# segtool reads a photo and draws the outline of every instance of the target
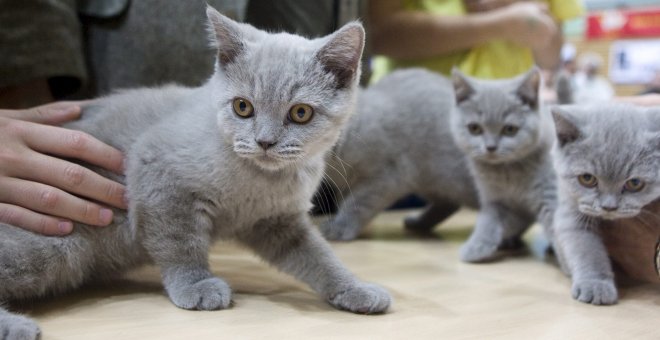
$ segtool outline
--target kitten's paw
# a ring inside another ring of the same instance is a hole
[[[391,298],[388,292],[383,287],[368,283],[359,283],[354,286],[335,295],[329,298],[329,303],[339,309],[345,310],[361,314],[367,314],[380,313],[386,311],[389,307],[391,303]]]
[[[231,302],[231,289],[224,281],[216,277],[212,277],[192,284],[168,289],[170,298],[175,305],[181,308],[192,310],[215,310],[227,308]]]
[[[573,298],[579,301],[596,305],[607,305],[616,304],[618,297],[617,290],[613,281],[611,280],[598,280],[592,279],[590,280],[582,280],[573,282],[572,289],[572,294]]]
[[[493,244],[481,242],[469,241],[460,248],[460,259],[465,262],[476,263],[481,262],[485,262],[493,260],[497,257],[498,244]]]
[[[336,241],[350,241],[356,239],[360,231],[360,227],[356,227],[349,223],[348,224],[337,222],[333,219],[328,221],[320,226],[320,229],[322,233],[327,240]]]
[[[32,320],[24,316],[12,314],[6,314],[4,315],[0,315],[0,338],[4,340],[31,340],[40,339],[41,332],[37,324]]]

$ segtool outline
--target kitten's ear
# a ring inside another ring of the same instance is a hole
[[[206,13],[209,21],[209,30],[211,34],[211,38],[214,43],[218,53],[218,60],[221,67],[234,61],[239,54],[243,51],[244,47],[241,37],[241,28],[238,23],[221,14],[212,7],[207,5]]]
[[[457,67],[453,67],[451,73],[453,86],[455,95],[456,103],[459,104],[469,98],[475,91],[469,80]]]
[[[360,63],[364,45],[365,30],[359,22],[353,22],[345,25],[336,32],[329,36],[326,43],[320,49],[316,55],[317,60],[322,64],[325,71],[334,75],[336,80],[338,89],[349,87],[359,77],[360,71]]]
[[[522,101],[523,103],[527,105],[534,110],[538,110],[540,101],[540,89],[542,77],[539,67],[534,67],[525,74],[519,87],[516,92],[516,93]]]
[[[557,139],[559,146],[563,147],[567,144],[571,143],[578,139],[581,135],[580,131],[573,120],[575,119],[565,110],[559,107],[552,107],[551,112],[553,117]]]

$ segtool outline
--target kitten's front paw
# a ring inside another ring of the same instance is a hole
[[[7,340],[34,340],[40,338],[40,330],[37,324],[32,320],[23,316],[12,314],[6,314],[4,315],[0,315],[0,339]]]
[[[573,298],[579,301],[596,305],[607,305],[616,304],[618,297],[617,290],[613,281],[611,280],[596,280],[592,279],[590,280],[582,280],[573,282],[572,289],[572,294]]]
[[[489,243],[472,241],[467,241],[460,249],[460,259],[465,262],[476,263],[481,262],[485,262],[493,260],[496,258],[498,247],[498,245]]]
[[[327,240],[336,241],[349,241],[354,240],[358,236],[360,229],[359,227],[356,227],[349,223],[345,223],[337,222],[333,219],[322,224],[320,227],[322,233]]]
[[[191,310],[212,310],[225,309],[230,305],[231,299],[231,289],[224,281],[216,277],[212,277],[189,285],[174,287],[168,287],[169,296],[173,303],[178,307]]]
[[[329,303],[339,309],[345,310],[361,314],[367,314],[380,313],[386,311],[389,307],[391,303],[391,298],[388,292],[380,286],[368,283],[358,283],[358,284],[329,298]]]

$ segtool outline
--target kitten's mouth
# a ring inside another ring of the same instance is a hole
[[[282,155],[267,153],[262,153],[252,156],[251,158],[256,164],[262,168],[269,170],[278,170],[291,164],[296,162],[294,159],[280,156]]]
[[[612,211],[600,210],[602,209],[597,210],[590,207],[580,207],[580,211],[584,214],[590,216],[607,220],[613,220],[629,218],[636,217],[639,213],[639,211],[632,209],[621,209]]]
[[[497,163],[503,163],[507,161],[507,159],[496,153],[485,153],[478,155],[476,158],[481,161],[494,164]]]

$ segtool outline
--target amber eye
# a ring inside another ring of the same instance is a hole
[[[630,192],[637,192],[643,189],[645,185],[645,182],[637,178],[632,178],[627,181],[624,185],[624,190]]]
[[[519,128],[519,127],[512,125],[505,125],[502,130],[502,135],[507,136],[513,136],[518,132]]]
[[[254,111],[254,109],[252,105],[248,100],[241,98],[236,98],[233,102],[233,108],[235,113],[239,116],[243,118],[247,118],[252,116]]]
[[[314,111],[313,111],[312,107],[306,104],[296,104],[290,109],[289,114],[289,119],[294,122],[300,124],[304,124],[310,121],[313,116]]]
[[[579,175],[578,178],[579,183],[584,186],[590,188],[592,188],[596,186],[598,182],[597,178],[591,174],[585,173],[586,174]]]
[[[473,135],[481,135],[483,132],[483,130],[479,124],[473,123],[471,123],[467,125],[468,131]]]

